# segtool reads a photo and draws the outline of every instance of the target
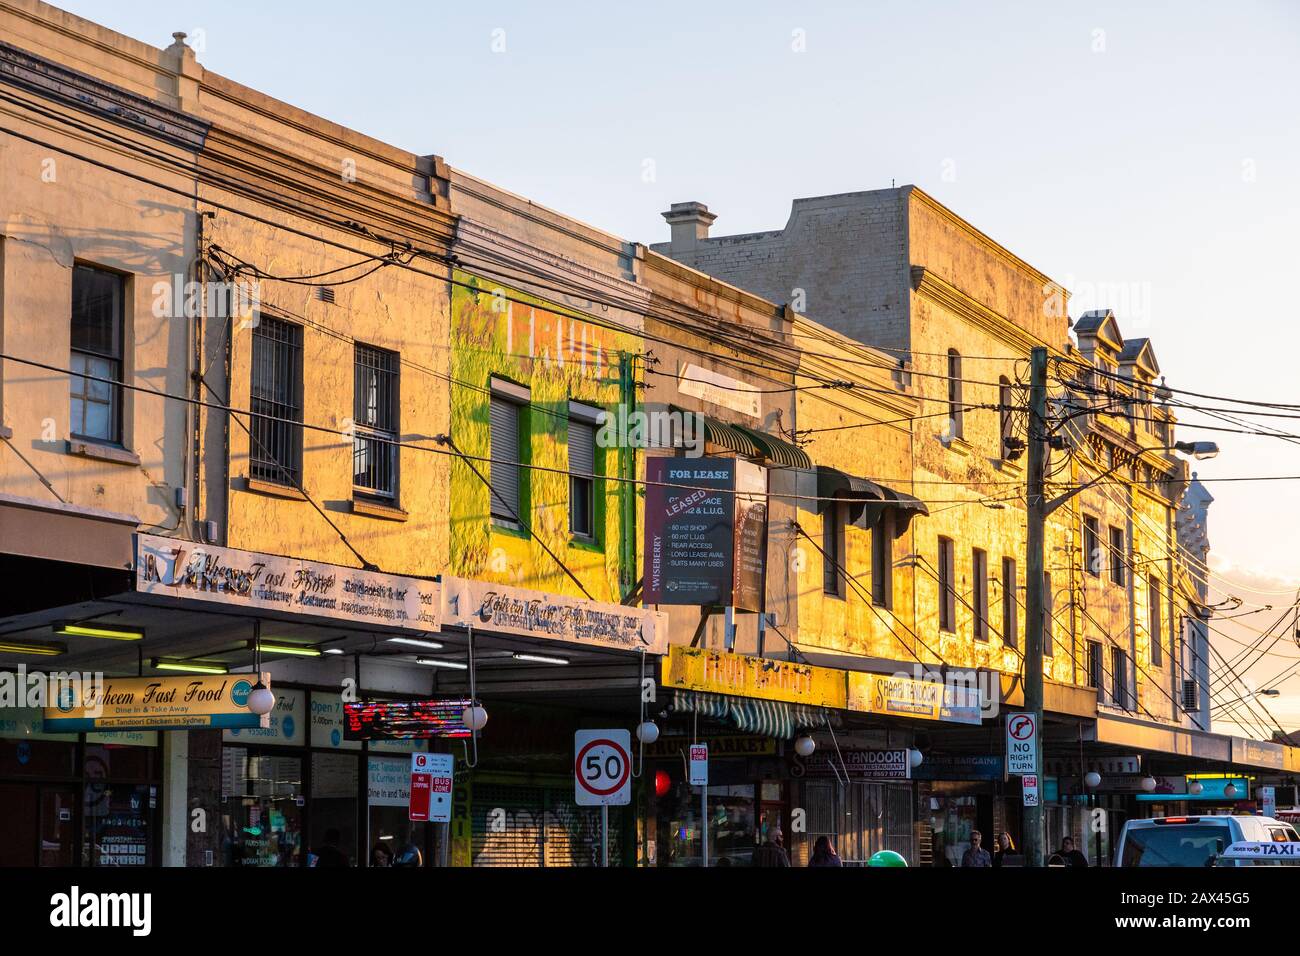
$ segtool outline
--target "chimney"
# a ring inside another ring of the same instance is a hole
[[[698,202],[673,203],[669,211],[661,214],[671,227],[671,251],[674,256],[683,251],[694,251],[702,240],[708,239],[710,227],[718,216],[710,212],[705,204]]]

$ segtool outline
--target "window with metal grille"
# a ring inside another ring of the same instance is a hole
[[[491,458],[489,478],[491,489],[490,514],[495,521],[518,527],[522,520],[521,507],[521,467],[525,445],[521,437],[529,392],[520,386],[494,380],[490,404],[490,426]]]
[[[1123,529],[1111,526],[1109,530],[1109,541],[1110,545],[1109,554],[1110,578],[1113,584],[1124,586],[1126,581],[1126,537]]]
[[[1125,710],[1129,709],[1128,678],[1128,658],[1126,653],[1122,648],[1112,647],[1112,704]]]
[[[1003,639],[1005,646],[1012,648],[1018,647],[1017,566],[1015,559],[1004,557],[1002,561],[1002,621]]]
[[[886,509],[872,531],[872,575],[871,580],[872,600],[875,605],[886,609],[892,608],[893,592],[893,546],[895,527],[893,510]]]
[[[1182,682],[1182,707],[1185,712],[1194,713],[1199,710],[1199,696],[1195,679],[1184,679]]]
[[[1099,642],[1089,641],[1087,645],[1087,678],[1089,687],[1100,691],[1103,686],[1103,669],[1102,648]]]
[[[1152,574],[1148,579],[1148,623],[1151,661],[1152,665],[1157,667],[1162,666],[1163,654],[1162,642],[1163,636],[1161,605],[1162,598],[1159,578]]]
[[[70,432],[72,436],[119,444],[122,439],[122,388],[115,383],[121,381],[124,327],[124,279],[120,275],[79,263],[73,268],[72,293],[70,380]]]
[[[568,449],[570,480],[570,531],[573,536],[588,540],[595,540],[596,462],[596,423],[600,411],[571,403],[568,436]]]
[[[972,592],[973,636],[976,641],[985,642],[989,639],[988,611],[989,607],[988,594],[988,569],[987,552],[977,548],[972,550]]]
[[[354,449],[353,484],[355,492],[391,501],[396,500],[398,487],[399,456],[399,406],[400,360],[397,353],[358,343],[354,346]]]
[[[955,350],[949,350],[947,366],[948,378],[948,405],[950,424],[950,436],[959,439],[964,439],[962,363],[961,355]]]
[[[938,538],[938,553],[939,601],[938,612],[940,629],[951,633],[956,631],[955,547],[953,540],[942,536]]]
[[[1042,643],[1044,656],[1049,657],[1054,656],[1054,598],[1052,578],[1050,572],[1044,572],[1043,587],[1043,628]]]
[[[253,330],[251,385],[250,477],[259,480],[296,486],[301,481],[302,437],[302,330],[299,326],[262,315]]]
[[[843,572],[845,544],[845,530],[847,505],[840,501],[826,502],[822,517],[823,539],[823,581],[824,593],[836,597],[845,597],[845,580]]]
[[[1083,560],[1085,569],[1091,576],[1100,576],[1103,558],[1100,544],[1099,521],[1094,517],[1085,515],[1083,519]]]

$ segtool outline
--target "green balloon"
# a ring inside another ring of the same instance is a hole
[[[887,850],[881,851],[872,856],[868,862],[868,867],[901,867],[906,868],[908,864],[904,857],[896,852]]]

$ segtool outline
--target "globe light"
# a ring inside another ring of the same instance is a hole
[[[1147,775],[1141,781],[1141,786],[1143,790],[1149,793],[1154,792],[1158,784],[1156,780],[1153,776]]]
[[[259,680],[248,696],[247,707],[250,712],[258,716],[264,716],[270,713],[274,709],[276,702],[275,694]]]
[[[805,758],[809,757],[816,751],[816,743],[811,736],[802,736],[795,741],[795,750],[798,755]]]
[[[1090,789],[1095,789],[1099,787],[1101,783],[1101,775],[1094,771],[1086,773],[1084,780],[1086,786]]]
[[[636,732],[639,741],[647,745],[652,745],[660,738],[660,730],[654,721],[645,721],[639,725]]]
[[[1192,781],[1189,786],[1188,789],[1189,794],[1194,796],[1202,793],[1204,788],[1202,783],[1199,781]]]
[[[1229,783],[1224,789],[1224,795],[1226,798],[1233,799],[1237,797],[1238,793],[1238,789],[1235,784]]]
[[[910,766],[914,769],[918,768],[924,763],[924,756],[922,752],[916,749],[911,749],[909,752],[909,756]]]
[[[488,714],[485,708],[478,705],[474,705],[464,710],[462,716],[462,721],[471,731],[478,732],[484,729],[488,721]]]

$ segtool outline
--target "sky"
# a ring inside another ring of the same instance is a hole
[[[1113,307],[1125,337],[1149,337],[1170,386],[1217,396],[1300,404],[1294,369],[1300,338],[1300,307],[1290,289],[1300,257],[1300,2],[1055,3],[818,2],[496,3],[387,2],[368,5],[326,0],[60,0],[62,8],[159,47],[184,30],[205,68],[417,154],[436,153],[458,168],[632,241],[666,241],[662,212],[674,201],[702,200],[719,216],[713,235],[782,228],[793,199],[914,183],[1073,292],[1071,314]],[[1191,412],[1179,438],[1217,440],[1223,454],[1195,467],[1216,498],[1209,518],[1218,589],[1250,600],[1243,610],[1293,605],[1300,587],[1300,554],[1295,547],[1300,481],[1240,482],[1214,479],[1300,474],[1300,437],[1292,441],[1195,429],[1189,422],[1238,427]],[[1299,678],[1270,707],[1288,730],[1300,725]],[[1270,614],[1260,612],[1219,625],[1238,640],[1253,641]],[[1273,655],[1244,675],[1264,682],[1286,659]],[[1300,434],[1300,423],[1277,418],[1272,426]],[[1290,637],[1273,654],[1300,656]]]

